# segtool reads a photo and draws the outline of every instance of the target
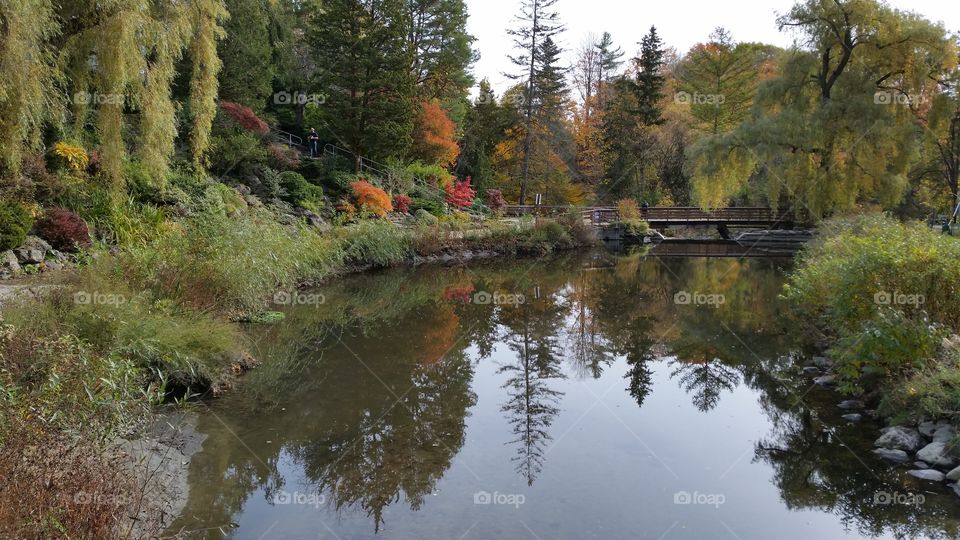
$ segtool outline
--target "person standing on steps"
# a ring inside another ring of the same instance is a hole
[[[318,158],[318,149],[319,137],[315,129],[316,128],[311,128],[308,137],[308,146],[311,158]]]

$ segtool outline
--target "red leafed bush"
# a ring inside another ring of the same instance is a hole
[[[74,251],[81,247],[91,247],[91,240],[88,227],[84,220],[74,213],[62,208],[54,208],[47,210],[44,216],[37,220],[36,225],[40,237],[47,241],[54,248],[63,251]]]
[[[488,189],[486,192],[486,203],[493,213],[500,216],[505,210],[507,205],[501,190],[493,189]]]
[[[464,181],[457,181],[445,188],[446,196],[446,201],[452,206],[458,209],[462,209],[470,207],[473,203],[476,193],[471,187],[471,178],[467,177]]]
[[[267,123],[261,119],[249,108],[243,105],[233,102],[223,101],[220,104],[221,109],[228,115],[236,121],[238,125],[244,129],[255,132],[262,135],[268,133],[270,129]]]
[[[378,216],[384,216],[393,210],[393,208],[390,197],[385,191],[365,181],[358,181],[351,183],[351,189],[353,193],[358,207],[363,208],[372,213]]]
[[[398,194],[394,196],[393,205],[396,211],[403,214],[409,213],[409,206],[412,201],[411,197],[403,194]]]

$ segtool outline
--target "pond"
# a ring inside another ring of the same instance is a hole
[[[586,538],[869,538],[957,537],[960,499],[939,485],[917,483],[870,453],[877,426],[844,422],[838,396],[800,376],[805,357],[792,340],[802,321],[784,325],[785,307],[779,298],[788,261],[778,259],[662,257],[639,250],[631,254],[592,253],[455,267],[408,268],[347,278],[314,291],[281,295],[291,306],[283,323],[251,328],[251,348],[262,363],[230,396],[208,403],[200,412],[199,429],[209,437],[190,465],[190,496],[184,513],[168,532],[190,538],[463,538],[581,539]]]

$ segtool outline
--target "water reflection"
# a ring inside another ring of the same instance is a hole
[[[777,297],[783,281],[777,260],[699,259],[662,259],[638,252],[624,256],[600,254],[466,268],[416,268],[350,278],[323,289],[326,304],[294,308],[283,324],[251,329],[263,366],[246,377],[241,391],[216,403],[201,418],[201,429],[211,435],[191,466],[191,492],[187,510],[170,531],[187,537],[260,536],[246,529],[249,523],[281,523],[295,532],[297,519],[314,536],[309,520],[282,505],[282,493],[307,492],[324,497],[325,508],[314,510],[341,520],[322,523],[339,537],[365,537],[396,526],[422,527],[439,536],[440,525],[462,520],[471,507],[460,499],[430,498],[453,468],[478,483],[507,469],[524,486],[533,487],[545,474],[555,444],[575,444],[577,435],[555,430],[570,390],[615,373],[618,389],[642,410],[655,392],[674,392],[702,413],[714,410],[740,387],[753,388],[767,421],[768,436],[754,444],[754,463],[767,463],[787,510],[808,509],[837,514],[851,528],[873,537],[885,532],[950,537],[956,533],[956,506],[950,498],[933,496],[923,509],[879,507],[871,501],[877,489],[905,486],[868,456],[869,435],[841,423],[831,396],[807,389],[796,375]],[[473,442],[485,459],[461,460],[472,430],[471,413],[485,439]],[[722,295],[724,302],[697,306],[676,301],[678,293]],[[496,396],[496,407],[479,407],[478,389]],[[425,506],[427,498],[443,510],[433,517]],[[524,302],[492,300],[522,294]]]

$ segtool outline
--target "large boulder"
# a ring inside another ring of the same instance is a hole
[[[919,479],[924,480],[938,482],[942,482],[945,478],[942,472],[931,469],[925,469],[923,470],[912,470],[908,472],[909,475]]]
[[[942,442],[932,442],[918,451],[916,457],[921,460],[927,462],[933,466],[946,468],[955,465],[957,460],[951,455],[946,443]]]
[[[948,443],[954,439],[957,434],[956,430],[952,425],[948,425],[938,427],[932,436],[932,442],[939,442]]]
[[[937,428],[937,426],[934,422],[930,421],[921,422],[918,426],[918,430],[923,436],[928,438],[932,438]]]
[[[902,450],[896,450],[884,448],[878,448],[873,450],[873,453],[882,459],[896,463],[908,463],[910,459],[908,454]]]
[[[874,445],[878,447],[892,449],[896,449],[913,452],[922,446],[924,442],[923,438],[917,430],[912,428],[901,426],[893,426],[895,427],[885,428],[883,434],[876,440]]]
[[[23,245],[13,250],[20,264],[38,264],[44,261],[46,254],[52,250],[52,247],[46,242],[40,238],[35,236],[28,236]]]
[[[8,250],[0,253],[0,279],[7,279],[19,275],[22,271],[22,270],[17,257],[12,250]]]
[[[955,482],[960,481],[960,465],[950,471],[945,475],[946,479],[950,480]]]

